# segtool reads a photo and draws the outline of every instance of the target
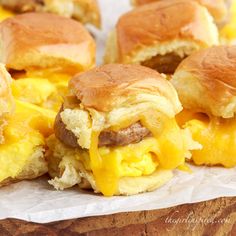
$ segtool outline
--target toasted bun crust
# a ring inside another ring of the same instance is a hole
[[[218,46],[196,52],[182,62],[177,69],[171,81],[176,88],[183,105],[186,108],[204,112],[216,116],[227,118],[233,117],[236,112],[236,46]]]
[[[225,2],[225,0],[194,0],[196,1],[207,8],[213,17],[215,18],[216,22],[220,22],[221,21],[225,18],[227,14],[227,10]],[[138,6],[150,3],[164,1],[162,0],[131,0],[132,4],[136,6]],[[163,0],[165,1],[167,0]]]
[[[47,159],[49,167],[49,174],[53,179],[48,182],[57,189],[62,190],[73,186],[78,184],[81,189],[92,189],[98,193],[99,191],[96,185],[92,172],[85,169],[82,163],[77,160],[75,155],[76,149],[70,149],[64,145],[52,135],[47,141],[49,148],[47,155]],[[151,191],[163,185],[171,179],[173,175],[172,171],[168,170],[156,170],[153,174],[148,176],[134,177],[123,177],[119,180],[117,192],[116,191],[115,195],[132,195],[144,192]]]
[[[75,18],[76,19],[83,23],[89,23],[93,24],[98,27],[102,26],[101,25],[101,19],[100,12],[97,0],[0,0],[0,4],[4,7],[12,11],[17,13],[36,12],[44,12],[55,13],[62,16]]]
[[[1,83],[0,90],[0,145],[4,140],[3,133],[3,129],[4,127],[7,123],[7,117],[14,109],[14,103],[13,99],[10,85],[12,80],[10,75],[5,68],[5,66],[4,65],[0,63],[0,85]]]
[[[171,170],[166,170],[162,169],[164,170],[157,170],[153,173],[152,174],[147,176],[133,177],[123,177],[119,180],[117,192],[113,195],[121,195],[128,196],[146,192],[154,191],[156,189],[167,183],[173,176],[173,174]],[[82,164],[80,165],[79,165],[82,178],[80,183],[78,183],[79,187],[82,189],[93,189],[96,194],[100,192],[97,187],[92,172],[86,171]]]
[[[105,56],[105,62],[140,63],[149,59],[156,55],[164,55],[173,52],[182,57],[182,58],[201,48],[205,48],[218,43],[218,32],[211,16],[205,8],[194,1],[180,0],[167,0],[165,1],[149,4],[136,8],[121,17],[116,26],[115,36],[111,35],[109,39],[113,42],[107,42],[107,53]],[[115,58],[111,47],[117,48]],[[108,54],[112,51],[111,55]]]
[[[76,72],[85,70],[94,65],[95,57],[95,42],[84,27],[79,22],[52,14],[44,13],[26,13],[3,21],[0,25],[0,36],[1,40],[0,55],[0,61],[6,64],[7,69],[23,70],[51,68],[65,71]]]
[[[109,112],[113,109],[139,103],[142,95],[145,96],[152,95],[156,96],[157,102],[160,97],[164,98],[170,103],[175,114],[182,109],[175,91],[171,85],[162,75],[155,71],[145,67],[136,65],[108,64],[77,75],[69,82],[69,88],[74,95],[80,100],[82,105],[86,108],[93,108],[99,111]]]

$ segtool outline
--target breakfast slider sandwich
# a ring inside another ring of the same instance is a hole
[[[224,0],[192,0],[197,2],[203,6],[205,6],[211,14],[218,25],[222,25],[223,22],[227,19],[229,11],[228,13],[227,1],[228,2],[230,1]],[[132,4],[135,6],[139,6],[155,2],[167,1],[165,0],[131,0]]]
[[[101,25],[101,19],[100,12],[97,0],[0,0],[0,5],[2,8],[0,12],[0,19],[8,18],[12,11],[12,14],[16,14],[30,12],[43,12],[54,13],[62,16],[67,17],[73,18],[83,23],[90,23],[94,25],[99,28]]]
[[[62,100],[61,96],[66,92],[69,79],[75,74],[89,69],[95,65],[95,42],[83,25],[76,21],[63,17],[52,14],[44,13],[25,13],[8,19],[0,23],[0,41],[1,45],[0,52],[0,62],[4,63],[14,79],[12,86],[14,97],[22,101],[32,103],[39,106],[57,111],[59,110]]]
[[[179,115],[178,120],[179,124],[191,131],[194,139],[202,145],[202,149],[192,151],[192,159],[195,164],[200,165],[222,165],[226,167],[231,167],[236,166],[236,102],[236,46],[218,46],[196,52],[182,62],[177,69],[171,81],[177,91],[184,108],[184,111]]]
[[[145,5],[133,10],[122,16],[117,23],[116,28],[111,34],[108,40],[106,53],[104,59],[106,63],[111,62],[119,62],[131,64],[140,64],[155,69],[161,73],[172,74],[180,62],[187,56],[197,50],[218,44],[218,31],[209,12],[205,8],[194,1],[180,0],[167,0],[159,2]]]
[[[78,184],[81,189],[92,189],[96,192],[101,192],[104,196],[121,195],[130,195],[153,190],[159,187],[171,179],[173,169],[184,167],[185,159],[190,157],[190,149],[201,148],[199,144],[193,141],[188,130],[180,129],[175,120],[175,116],[182,108],[176,92],[170,83],[159,73],[143,66],[137,65],[108,64],[80,74],[74,77],[69,83],[70,92],[67,96],[56,119],[54,127],[55,134],[48,139],[47,143],[49,147],[47,158],[49,165],[49,173],[53,179],[49,182],[57,189],[62,190]]]
[[[12,80],[5,68],[4,65],[0,64],[0,79],[1,83],[0,96],[0,168],[0,186],[1,186],[24,179],[32,179],[40,176],[46,173],[48,169],[46,161],[44,157],[46,145],[44,139],[53,133],[54,116],[47,110],[34,105],[17,100],[13,98],[10,85]]]

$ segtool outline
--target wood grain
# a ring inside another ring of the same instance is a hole
[[[89,217],[80,219],[76,219],[46,224],[39,224],[13,219],[0,220],[0,236],[29,236],[33,235],[38,236],[68,236],[80,235],[97,236],[116,235],[129,236],[133,235],[152,236],[180,236],[197,235],[208,236],[223,236],[225,235],[236,236],[236,197],[232,197],[230,198],[219,198],[214,200],[192,204],[186,204],[175,207],[158,210],[148,211],[144,211],[129,213],[121,213],[112,215],[95,217]]]

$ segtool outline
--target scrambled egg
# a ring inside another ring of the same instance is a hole
[[[90,114],[92,114],[94,126],[92,130],[89,118],[84,111],[77,109],[72,110],[66,109],[61,113],[61,117],[67,128],[75,134],[78,139],[79,144],[86,144],[84,149],[75,149],[63,147],[59,149],[58,145],[51,145],[50,149],[53,153],[53,158],[52,162],[57,159],[64,159],[69,156],[74,157],[82,164],[86,171],[91,172],[96,185],[96,189],[106,196],[112,196],[118,191],[119,185],[119,181],[125,177],[135,177],[152,176],[157,170],[172,170],[176,168],[184,169],[185,158],[190,158],[191,154],[189,150],[200,148],[200,145],[192,140],[191,134],[188,130],[180,129],[176,122],[175,118],[164,115],[160,117],[159,113],[151,110],[145,111],[148,109],[144,102],[142,107],[132,106],[133,112],[130,111],[130,108],[123,109],[122,112],[112,111],[106,117],[109,121],[108,125],[115,131],[127,127],[138,120],[153,133],[153,137],[145,137],[142,141],[124,146],[106,147],[98,147],[99,134],[105,129],[106,123],[102,113],[90,109]],[[65,175],[60,175],[67,170],[61,169],[60,173],[58,174],[59,178],[55,178],[51,183],[57,188],[61,189],[65,186],[70,186],[78,180],[77,173],[69,182],[65,183]],[[135,115],[133,117],[126,115],[130,113]],[[62,165],[60,160],[59,169]],[[63,152],[64,148],[68,152]],[[74,158],[68,158],[71,160]]]
[[[22,101],[31,103],[39,106],[45,108],[53,110],[58,111],[63,101],[63,96],[67,93],[68,82],[71,76],[63,74],[52,74],[42,71],[37,73],[29,73],[21,75],[15,78],[12,84],[12,88],[13,96],[18,99]]]
[[[19,174],[28,163],[32,155],[39,150],[43,153],[43,148],[45,144],[45,137],[46,137],[53,133],[54,112],[38,107],[34,105],[19,101],[16,101],[15,113],[9,117],[7,125],[4,130],[5,143],[0,146],[0,164],[1,168],[0,175],[0,182],[5,179],[10,178],[8,177],[15,178]]]
[[[202,113],[195,113],[185,110],[177,117],[179,125],[184,125],[185,128],[189,129],[192,134],[194,140],[198,142],[202,145],[202,149],[192,151],[192,159],[195,164],[200,165],[222,165],[225,167],[232,167],[236,166],[236,118],[228,119],[219,118],[215,117],[209,117]]]
[[[221,119],[219,120],[215,119],[208,123],[198,120],[192,120],[186,123],[186,127],[190,129],[194,139],[201,143],[203,147],[202,150],[192,150],[192,159],[196,165],[200,165],[204,164],[209,165],[222,165],[225,167],[232,167],[236,166],[236,119],[229,119],[225,120]]]
[[[86,168],[92,170],[98,189],[106,196],[113,196],[118,187],[118,182],[121,177],[128,176],[134,177],[151,175],[157,168],[171,170],[184,165],[185,159],[188,155],[188,150],[192,149],[199,148],[198,144],[194,142],[190,142],[191,138],[188,133],[178,127],[174,119],[170,119],[165,125],[164,129],[158,137],[146,138],[140,142],[135,144],[130,144],[123,147],[104,147],[98,148],[98,134],[93,132],[91,139],[91,146],[89,151],[90,159],[84,159],[84,156],[80,156],[80,159]]]

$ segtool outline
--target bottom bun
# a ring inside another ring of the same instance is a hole
[[[82,189],[93,189],[95,193],[100,193],[99,189],[97,188],[95,180],[93,175],[91,171],[86,170],[81,162],[76,158],[78,155],[78,150],[69,148],[56,139],[54,135],[49,138],[47,143],[49,147],[49,150],[47,154],[47,158],[49,167],[49,174],[53,179],[48,182],[56,188],[56,189],[61,190],[77,185]],[[120,178],[117,191],[114,195],[132,195],[140,193],[152,191],[158,188],[163,185],[167,182],[173,177],[173,173],[169,170],[165,170],[157,169],[152,175],[136,177],[124,177]]]
[[[173,175],[172,171],[168,170],[159,170],[157,169],[152,175],[136,177],[124,177],[120,178],[117,191],[114,195],[127,195],[125,196],[134,195],[140,193],[153,191],[154,190],[160,187],[169,181],[173,176]],[[81,165],[80,172],[82,178],[80,183],[78,184],[81,189],[93,189],[97,193],[101,192],[97,189],[95,181],[93,176],[92,173],[87,171]]]
[[[15,177],[14,178],[10,177],[5,179],[1,182],[0,183],[0,187],[24,180],[34,179],[41,176],[46,173],[47,173],[48,169],[47,164],[44,157],[44,148],[42,147],[37,147],[35,150],[35,151],[31,157],[29,157],[29,161],[28,161],[27,165],[25,165],[21,172]]]

